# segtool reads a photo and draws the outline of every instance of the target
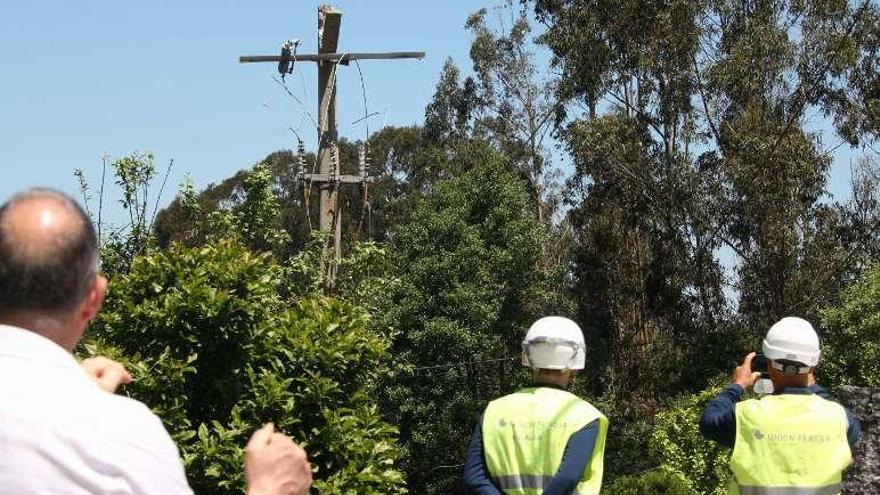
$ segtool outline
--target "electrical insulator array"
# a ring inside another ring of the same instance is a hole
[[[365,144],[364,161],[364,167],[361,174],[362,180],[366,183],[370,166],[370,157],[368,152],[369,150]]]
[[[359,165],[358,170],[359,174],[362,179],[366,177],[367,173],[367,166],[366,145],[361,143],[358,150],[358,163]]]
[[[305,178],[305,151],[304,142],[300,139],[298,142],[297,156],[298,176],[301,180]]]
[[[341,172],[339,158],[339,150],[337,144],[334,142],[331,146],[331,167],[334,180],[338,180]]]

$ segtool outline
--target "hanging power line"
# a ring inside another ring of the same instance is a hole
[[[493,363],[515,360],[521,358],[518,356],[512,356],[514,357],[499,358],[482,360],[478,360],[454,362],[444,364],[424,366],[416,367],[409,370],[411,372],[439,369],[448,369],[458,367],[468,366],[476,364]]]
[[[299,134],[296,129],[295,129],[288,123],[279,117],[279,121],[289,130],[293,133],[297,140],[301,140]],[[267,110],[277,115],[274,109],[269,105],[268,101],[261,106]],[[303,122],[301,122],[299,127],[301,128]]]
[[[365,124],[366,134],[364,141],[367,142],[370,136],[369,124],[368,120],[370,116],[368,109],[367,97],[365,88],[365,84],[362,70],[358,60],[354,60],[358,71],[362,91],[362,95],[364,107],[364,117],[359,120],[363,120]]]
[[[319,123],[317,121],[308,109],[304,102],[291,91],[287,85],[286,82],[274,75],[270,76],[274,82],[283,88],[283,89],[296,103],[300,105],[304,116],[308,116],[313,125],[317,128]]]
[[[320,189],[319,227],[333,232],[333,244],[327,246],[327,252],[332,254],[332,262],[326,264],[326,290],[332,290],[337,268],[341,257],[342,220],[339,192],[344,184],[362,184],[371,181],[374,177],[346,175],[342,174],[337,139],[336,93],[339,65],[362,59],[381,60],[424,58],[425,52],[357,53],[337,53],[342,12],[330,5],[323,5],[318,8],[318,54],[296,54],[297,42],[288,42],[282,45],[282,55],[256,56],[239,56],[240,63],[267,62],[276,62],[282,76],[292,72],[297,63],[304,61],[318,62],[318,119],[310,116],[318,131],[318,148],[315,165],[320,173],[302,174],[300,178],[308,183],[305,194],[311,194],[311,184],[318,184]],[[302,101],[293,94],[282,80],[278,84],[308,112]],[[362,72],[358,64],[365,104],[367,108]]]

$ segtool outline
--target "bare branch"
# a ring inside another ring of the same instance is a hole
[[[659,135],[665,140],[667,135],[653,122],[653,118],[642,111],[642,110],[627,102],[612,90],[606,93],[611,95],[617,102],[626,106],[630,110],[634,112],[639,116]]]
[[[694,57],[693,62],[694,71],[697,83],[697,85],[707,122],[714,137],[719,144],[722,141],[716,125],[710,113],[710,112],[704,90],[704,86],[701,79],[699,66],[696,57]]]
[[[98,234],[98,243],[100,247],[102,240],[102,220],[103,206],[104,192],[106,179],[107,157],[103,155],[102,160],[102,173],[99,197],[98,218],[97,224]]]
[[[162,196],[169,176],[174,162],[173,157],[170,161],[165,173],[162,184],[158,193],[152,216],[149,226],[147,230],[148,232],[152,231],[158,210],[159,204]]]

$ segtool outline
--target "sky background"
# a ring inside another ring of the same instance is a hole
[[[317,2],[296,0],[155,0],[150,2],[42,0],[0,1],[0,96],[0,201],[27,186],[50,186],[79,195],[73,171],[80,167],[95,186],[100,182],[101,156],[120,156],[136,150],[155,152],[157,169],[164,170],[172,157],[175,161],[163,202],[170,201],[184,175],[190,175],[199,190],[255,163],[271,152],[294,147],[289,124],[313,147],[317,133],[300,108],[271,78],[277,74],[275,64],[238,64],[239,55],[276,55],[283,40],[301,38],[300,53],[317,51]],[[463,27],[467,15],[487,4],[486,0],[445,2],[423,0],[413,1],[342,0],[335,3],[343,13],[339,51],[426,51],[425,60],[365,61],[361,62],[369,110],[381,113],[369,121],[372,131],[383,124],[406,125],[420,123],[446,57],[452,57],[462,68],[470,68],[468,53],[470,37]],[[359,140],[365,136],[364,124],[350,125],[365,112],[356,66],[341,67],[338,99],[340,135]],[[303,63],[303,80],[295,73],[287,78],[290,89],[316,112],[317,74],[315,63]]]
[[[3,0],[0,4],[0,118],[0,201],[27,186],[49,186],[79,195],[73,171],[80,167],[94,187],[100,182],[102,156],[116,157],[136,151],[154,151],[157,169],[162,173],[171,159],[175,160],[162,203],[170,202],[184,176],[189,175],[199,190],[259,161],[270,152],[294,147],[289,125],[298,131],[312,149],[317,134],[300,107],[272,80],[276,64],[238,64],[239,55],[275,55],[285,39],[301,38],[300,53],[317,51],[317,2],[297,0],[159,0],[136,2],[113,0]],[[468,15],[481,7],[501,5],[502,0],[340,0],[335,3],[343,13],[339,51],[426,51],[425,60],[366,61],[361,63],[369,111],[381,113],[369,120],[371,131],[386,125],[420,124],[446,57],[451,57],[462,69],[469,70],[470,35],[462,28]],[[363,139],[366,131],[363,124],[351,125],[365,113],[356,66],[342,67],[339,79],[339,133],[351,139]],[[303,64],[301,73],[288,76],[288,87],[316,113],[317,75],[315,63]],[[828,189],[837,200],[847,197],[850,162],[858,153],[841,146],[836,152]],[[827,129],[828,123],[816,117],[811,126]],[[117,207],[108,212],[111,219],[122,217]],[[831,135],[825,145],[830,148],[839,141]],[[111,189],[106,197],[118,198]]]

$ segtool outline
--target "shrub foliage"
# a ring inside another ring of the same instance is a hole
[[[677,475],[668,471],[662,470],[652,470],[639,475],[629,476],[625,476],[618,478],[612,486],[603,492],[607,495],[696,495],[697,493],[684,481]]]
[[[649,451],[663,469],[677,476],[684,481],[686,485],[700,495],[723,495],[727,493],[727,483],[730,477],[729,461],[730,450],[702,437],[699,431],[699,418],[706,404],[720,392],[720,388],[713,387],[699,393],[683,397],[667,409],[657,415],[655,427],[649,442]]]
[[[283,271],[268,254],[255,254],[234,241],[224,240],[193,248],[176,245],[164,252],[150,252],[134,259],[129,272],[113,279],[106,304],[86,345],[88,352],[106,354],[120,359],[131,368],[136,380],[126,392],[153,407],[180,447],[191,485],[197,493],[225,494],[240,493],[244,482],[241,468],[243,449],[250,434],[264,422],[270,421],[305,446],[315,469],[315,492],[323,494],[383,494],[404,492],[402,474],[394,468],[400,452],[396,444],[396,430],[381,419],[375,404],[375,383],[387,370],[389,340],[370,330],[368,314],[352,304],[319,295],[288,303],[278,295],[284,280]]]
[[[823,332],[823,355],[820,363],[822,375],[829,385],[850,385],[880,387],[880,266],[876,266],[867,272],[864,278],[844,291],[840,305],[826,310],[822,314]]]

